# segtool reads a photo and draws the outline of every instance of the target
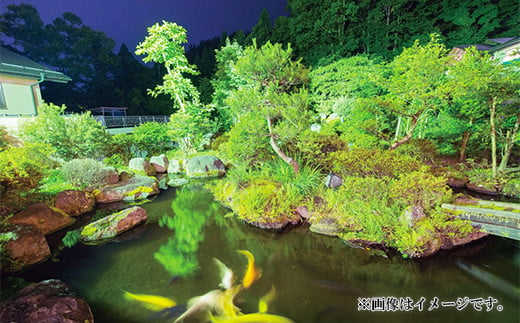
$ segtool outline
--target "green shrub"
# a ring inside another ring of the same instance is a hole
[[[390,197],[398,201],[403,203],[407,206],[417,206],[426,211],[434,208],[444,202],[449,201],[452,197],[452,192],[446,184],[446,178],[433,175],[424,170],[420,170],[400,175],[399,179],[392,181],[389,190]]]
[[[21,127],[21,136],[26,142],[35,143],[43,143],[52,146],[57,156],[65,160],[77,158],[98,157],[102,156],[106,147],[109,142],[109,136],[104,127],[91,116],[90,112],[82,114],[64,115],[65,106],[60,107],[52,104],[44,104],[38,108],[38,116],[31,121],[24,123]]]
[[[128,162],[124,160],[122,156],[119,154],[114,154],[102,160],[105,165],[116,167],[116,168],[125,166],[129,163]]]
[[[86,189],[95,189],[103,186],[107,184],[107,172],[110,170],[102,163],[92,159],[75,159],[62,164],[61,170],[65,179],[77,188]]]
[[[234,125],[232,129],[228,133],[228,140],[220,144],[219,148],[219,152],[225,160],[229,161],[235,165],[242,165],[250,167],[260,166],[263,162],[275,158],[274,153],[269,145],[269,138],[265,135],[267,132],[265,122],[259,122],[258,117],[251,114],[243,115],[241,120]]]
[[[0,214],[5,214],[23,207],[31,201],[26,200],[38,186],[46,171],[54,167],[55,163],[50,157],[53,151],[48,145],[40,144],[28,144],[22,147],[10,147],[3,151],[0,151]]]
[[[72,184],[68,182],[63,175],[63,172],[59,169],[54,169],[49,171],[40,182],[39,192],[50,195],[55,195],[60,192],[66,190],[76,188]]]
[[[319,132],[311,131],[310,129],[306,130],[299,135],[296,142],[293,146],[294,152],[290,151],[291,155],[299,155],[307,164],[322,168],[325,172],[329,172],[333,166],[326,162],[329,154],[333,152],[345,150],[347,149],[347,143],[343,140],[334,132],[324,127]],[[292,145],[285,145],[290,149]]]
[[[137,145],[135,141],[134,136],[131,134],[120,133],[122,134],[116,134],[111,136],[109,144],[107,146],[107,156],[119,155],[123,159],[126,165],[133,157],[138,157],[135,155],[137,152]]]
[[[133,132],[133,139],[136,144],[136,148],[145,156],[159,155],[173,148],[172,138],[168,135],[169,127],[167,124],[154,122],[146,122],[135,128]]]
[[[374,176],[380,178],[388,177],[395,178],[401,174],[411,172],[417,170],[421,167],[421,162],[410,156],[401,154],[395,151],[371,149],[359,148],[352,148],[347,150],[332,152],[328,158],[328,162],[332,167],[332,171],[337,174],[343,176]]]

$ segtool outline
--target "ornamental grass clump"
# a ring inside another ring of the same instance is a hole
[[[78,188],[92,190],[108,184],[107,176],[110,169],[108,168],[102,163],[96,160],[90,159],[74,159],[64,163],[61,168],[63,176],[68,182]]]

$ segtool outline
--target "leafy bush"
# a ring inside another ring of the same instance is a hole
[[[75,187],[89,189],[95,189],[107,184],[107,176],[110,169],[100,162],[92,159],[75,159],[62,164],[61,170],[65,179]]]
[[[401,154],[395,151],[357,148],[352,148],[348,150],[333,152],[329,155],[328,162],[332,167],[332,171],[341,176],[375,176],[379,178],[387,177],[392,178],[396,178],[401,174],[411,172],[417,170],[421,167],[421,162],[410,156]]]
[[[74,189],[75,187],[65,179],[61,170],[62,169],[54,169],[50,170],[40,182],[39,192],[45,194],[51,195],[55,195],[60,192],[69,189]]]
[[[242,117],[240,121],[228,132],[228,140],[220,144],[219,151],[225,160],[229,161],[235,165],[258,166],[263,162],[273,158],[274,156],[268,141],[266,126],[264,122],[258,122],[258,117],[252,114],[249,114]]]
[[[389,191],[391,198],[401,202],[408,206],[416,206],[420,207],[424,210],[429,210],[434,208],[444,202],[446,202],[452,198],[452,192],[446,184],[446,178],[436,176],[426,172],[425,170],[420,170],[400,175],[398,179],[392,182]]]
[[[135,141],[133,134],[128,134],[122,133],[120,134],[116,134],[111,136],[109,144],[107,146],[107,156],[111,157],[114,155],[118,155],[124,160],[125,164],[129,162],[130,159],[134,157],[137,149],[137,144]]]
[[[38,115],[34,120],[24,123],[21,128],[21,136],[26,142],[47,144],[53,147],[57,156],[65,160],[77,158],[98,157],[102,156],[106,147],[109,142],[109,136],[104,127],[91,116],[90,112],[82,114],[68,115],[64,115],[65,106],[60,107],[52,104],[44,104],[38,108]]]
[[[13,146],[18,143],[19,143],[19,140],[10,134],[5,127],[1,126],[0,127],[0,151],[2,151],[6,149],[11,146]]]
[[[35,188],[43,177],[46,170],[50,169],[55,163],[49,158],[53,151],[48,145],[40,144],[28,144],[23,147],[12,147],[0,152],[0,192],[5,191],[15,191],[19,193]]]
[[[117,168],[126,166],[129,163],[127,162],[126,162],[120,154],[114,154],[109,157],[103,159],[103,163],[106,165],[115,167]]]
[[[41,144],[28,144],[22,147],[10,147],[0,153],[0,214],[4,214],[16,209],[24,206],[25,202],[23,200],[27,194],[31,192],[38,187],[40,181],[44,176],[45,172],[54,166],[54,162],[50,159],[53,149],[47,145]]]
[[[136,147],[146,156],[159,155],[173,148],[173,143],[169,133],[169,128],[167,124],[154,122],[146,122],[135,128],[133,132],[133,140],[136,144]]]

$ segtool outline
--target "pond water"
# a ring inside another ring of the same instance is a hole
[[[339,239],[311,233],[305,225],[281,234],[263,231],[226,216],[229,211],[213,200],[212,195],[200,185],[164,191],[153,202],[142,205],[148,212],[149,219],[146,224],[126,233],[117,240],[101,245],[88,246],[79,244],[71,248],[66,248],[58,255],[59,261],[50,261],[23,275],[29,281],[57,278],[69,284],[89,302],[97,322],[172,322],[172,318],[164,318],[141,306],[123,299],[123,290],[135,293],[158,295],[171,298],[183,305],[191,298],[217,288],[220,281],[219,272],[212,258],[216,257],[232,269],[240,281],[246,267],[246,258],[235,250],[247,249],[255,255],[257,265],[263,269],[263,276],[247,290],[237,295],[236,304],[245,313],[257,312],[259,299],[274,286],[278,294],[269,307],[269,312],[290,318],[297,322],[520,322],[520,254],[518,243],[507,239],[492,237],[474,245],[446,254],[418,261],[402,259],[398,254],[385,258],[372,251],[349,247]],[[409,296],[409,304],[418,306],[409,311],[368,311],[366,307],[377,309],[381,297],[387,297],[391,302]],[[480,299],[495,302],[488,313],[485,303],[481,311],[476,311]],[[424,297],[423,308],[418,307]]]

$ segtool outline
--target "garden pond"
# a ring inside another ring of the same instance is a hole
[[[236,251],[244,248],[254,254],[257,266],[263,269],[262,277],[236,298],[236,305],[245,313],[258,312],[258,300],[275,286],[276,296],[267,311],[300,322],[517,322],[520,316],[520,250],[518,242],[504,238],[490,237],[466,247],[427,259],[415,260],[404,259],[397,254],[384,257],[380,251],[354,248],[347,245],[340,239],[311,233],[305,225],[280,233],[270,232],[253,227],[227,215],[230,211],[213,200],[212,194],[199,183],[182,188],[163,191],[154,201],[142,205],[148,212],[147,223],[128,232],[114,240],[100,245],[77,245],[64,249],[53,259],[23,274],[26,281],[39,281],[52,278],[60,279],[74,288],[91,306],[96,322],[170,322],[174,319],[162,316],[124,298],[124,292],[165,296],[185,305],[189,299],[217,288],[220,281],[219,271],[212,258],[216,257],[233,270],[238,281],[242,278],[247,264],[246,258]],[[389,311],[392,304],[403,306],[395,311]],[[198,322],[194,319],[185,322]]]

